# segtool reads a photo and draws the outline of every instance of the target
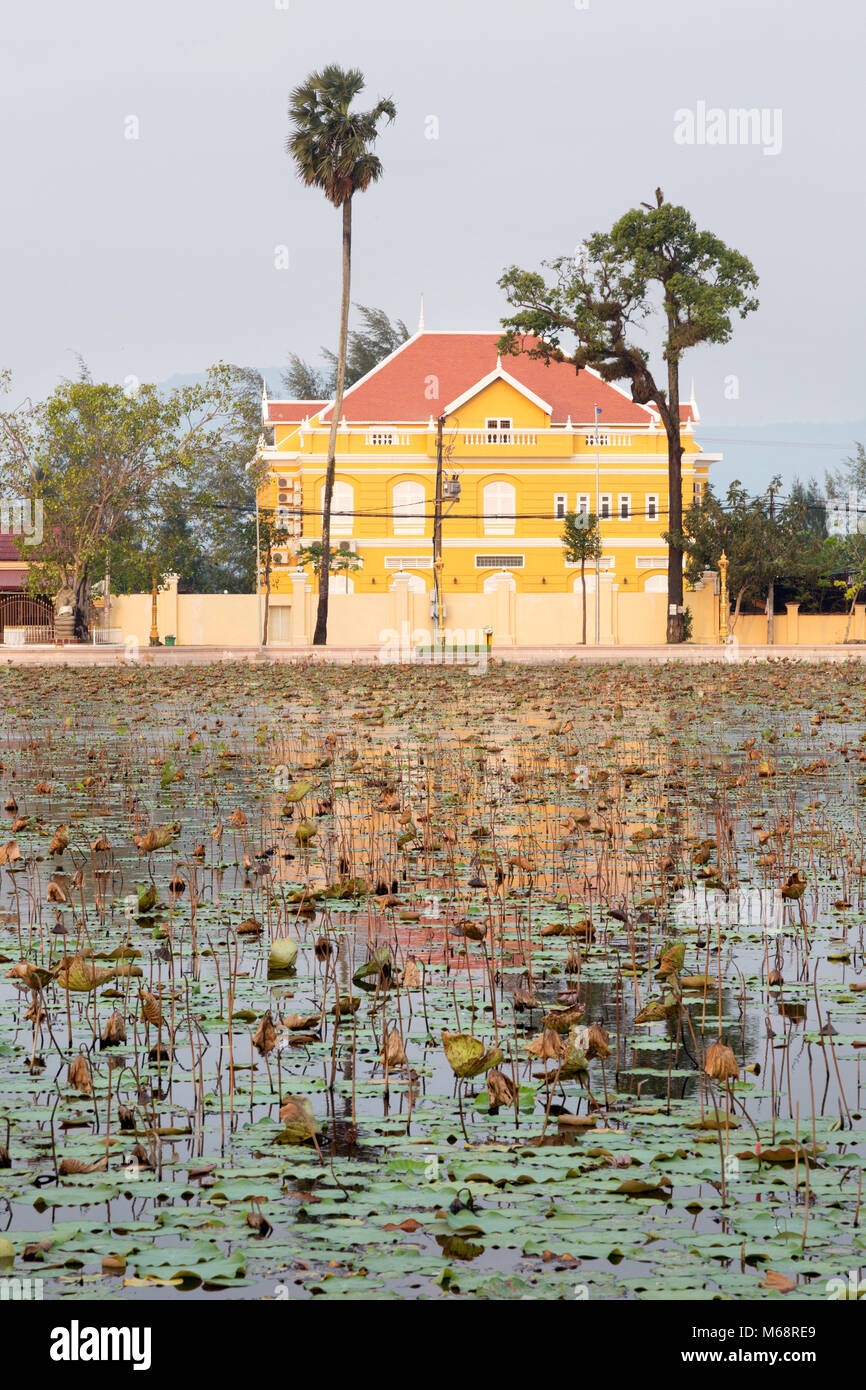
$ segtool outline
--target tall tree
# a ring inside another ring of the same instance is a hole
[[[597,514],[575,513],[567,513],[565,518],[562,539],[565,550],[565,559],[572,564],[579,564],[582,594],[582,644],[587,645],[587,610],[585,580],[585,566],[587,561],[594,561],[601,556],[601,545]],[[595,641],[599,640],[598,633]]]
[[[610,231],[589,236],[576,257],[561,257],[543,265],[555,273],[556,282],[549,286],[543,274],[510,267],[498,281],[515,313],[502,322],[507,331],[500,344],[500,351],[571,363],[577,368],[594,367],[605,381],[628,380],[634,402],[655,408],[667,435],[669,486],[669,531],[676,536],[682,529],[682,454],[679,373],[684,351],[701,343],[724,344],[732,337],[732,313],[744,316],[758,307],[753,292],[759,280],[749,260],[709,232],[701,231],[686,208],[666,202],[660,188],[656,190],[656,206],[646,204],[625,214]],[[668,559],[668,643],[684,640],[682,551],[671,542]],[[659,311],[665,383],[651,369],[649,352],[635,337]],[[525,333],[536,339],[527,349],[521,340]]]
[[[410,337],[406,324],[400,319],[392,321],[384,310],[355,303],[355,307],[362,318],[362,328],[349,330],[345,380],[345,389],[349,388],[366,375]],[[329,364],[328,368],[322,369],[310,364],[295,353],[289,353],[289,367],[282,375],[283,386],[293,400],[329,400],[335,391],[337,355],[324,347],[321,354]]]
[[[53,593],[61,584],[74,590],[76,606],[76,631],[81,637],[87,632],[89,590],[95,570],[112,542],[136,516],[155,526],[161,503],[169,505],[173,489],[187,485],[200,468],[238,434],[238,408],[230,369],[221,364],[209,369],[206,382],[164,394],[155,385],[143,384],[133,393],[110,383],[95,382],[85,373],[79,380],[62,382],[45,401],[0,411],[0,484],[44,502],[43,540],[28,553],[32,582]]]
[[[866,450],[862,442],[855,441],[855,454],[845,459],[839,468],[825,470],[825,483],[827,496],[832,499],[842,499],[846,501],[850,492],[855,491],[863,497],[866,506]]]
[[[322,559],[320,568],[317,618],[313,641],[316,646],[326,644],[330,565],[331,510],[335,473],[336,440],[342,411],[347,356],[351,277],[352,198],[382,177],[383,165],[372,149],[382,120],[394,121],[397,109],[390,98],[382,99],[368,112],[351,111],[351,104],[364,87],[363,73],[355,69],[345,70],[333,64],[312,75],[291,93],[289,113],[292,127],[286,146],[304,183],[321,189],[330,202],[342,212],[342,293],[334,396],[328,451],[322,521]]]
[[[796,577],[810,562],[810,546],[804,511],[800,504],[780,503],[775,498],[781,479],[775,476],[764,494],[752,498],[737,480],[729,486],[724,504],[716,496],[709,485],[701,501],[688,508],[680,534],[665,533],[669,543],[686,554],[685,578],[695,583],[706,569],[717,569],[723,550],[727,556],[729,597],[734,600],[730,628],[734,632],[745,598],[763,598],[767,622],[767,642],[774,643],[775,588],[780,579]]]

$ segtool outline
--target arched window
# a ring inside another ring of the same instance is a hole
[[[425,528],[425,492],[422,484],[412,481],[405,481],[396,484],[393,489],[392,499],[393,529],[395,535],[423,535]]]
[[[333,595],[354,594],[354,580],[348,575],[339,573],[330,575],[329,584],[329,593]]]
[[[351,536],[353,531],[354,493],[353,486],[349,483],[339,480],[334,483],[331,508],[331,536]],[[324,508],[324,488],[323,490],[323,510]]]
[[[513,592],[516,591],[516,581],[514,575],[507,571],[500,570],[496,573],[488,576],[484,579],[482,587],[482,593],[487,594],[496,591],[501,585],[501,581],[503,576],[507,582],[504,586]]]
[[[644,592],[664,593],[668,593],[668,580],[667,575],[663,574],[649,576],[644,585]]]
[[[426,593],[426,586],[424,578],[420,575],[403,571],[399,571],[395,577],[408,578],[407,588],[410,593],[422,595]]]
[[[484,532],[487,535],[515,535],[516,492],[514,486],[508,482],[498,481],[485,485],[483,492]]]

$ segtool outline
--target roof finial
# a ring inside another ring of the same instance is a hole
[[[496,367],[497,371],[502,371],[501,355],[497,353],[497,363]]]
[[[425,328],[424,315],[424,296],[422,291],[420,299],[420,310],[417,333],[423,332]]]
[[[262,381],[261,412],[263,425],[268,423],[268,397],[266,379],[263,376]]]

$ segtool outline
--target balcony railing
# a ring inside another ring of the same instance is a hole
[[[504,446],[535,446],[537,438],[536,433],[532,431],[489,429],[464,431],[463,440],[465,447]]]
[[[365,440],[367,447],[383,448],[388,447],[407,447],[411,442],[412,435],[389,429],[369,431]]]
[[[598,430],[598,448],[617,448],[630,447],[632,442],[632,434],[622,433],[616,433],[605,430]],[[587,448],[596,448],[596,438],[595,431],[590,431],[585,434],[585,443]]]

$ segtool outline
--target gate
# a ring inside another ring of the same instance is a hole
[[[54,607],[49,599],[16,594],[0,596],[0,641],[6,645],[22,645],[54,642]]]

